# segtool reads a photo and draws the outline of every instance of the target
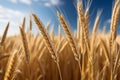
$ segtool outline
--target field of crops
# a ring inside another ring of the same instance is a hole
[[[8,24],[7,24],[3,34],[0,38],[0,80],[120,80],[120,38],[117,34],[117,28],[119,23],[120,13],[120,0],[116,0],[116,1],[113,7],[111,18],[110,28],[110,32],[108,33],[107,34],[105,29],[99,33],[97,33],[97,28],[99,24],[101,16],[102,11],[98,11],[94,24],[93,29],[91,34],[88,28],[89,28],[89,10],[91,3],[92,2],[89,2],[87,7],[84,11],[82,1],[80,0],[77,4],[77,11],[78,15],[77,30],[75,33],[71,32],[70,27],[63,15],[59,12],[57,12],[58,20],[60,24],[60,26],[58,26],[58,35],[54,34],[54,30],[49,30],[50,24],[46,26],[43,25],[42,21],[35,13],[31,14],[29,22],[29,26],[27,30],[25,30],[25,21],[27,21],[28,20],[24,18],[22,23],[19,28],[20,32],[19,33],[21,34],[14,36],[9,37],[8,38],[7,33],[9,29],[9,21]],[[36,35],[32,33],[33,24],[36,24],[40,32]],[[64,36],[61,32],[62,32],[61,29],[65,30],[64,31]]]

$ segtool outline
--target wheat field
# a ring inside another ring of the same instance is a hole
[[[34,13],[31,14],[29,22],[29,26],[27,30],[25,30],[25,21],[28,20],[24,18],[22,23],[19,27],[19,33],[21,34],[14,36],[7,36],[7,32],[8,32],[10,25],[9,27],[10,22],[8,22],[6,26],[4,31],[3,36],[0,37],[0,80],[120,80],[120,38],[118,34],[117,36],[117,28],[119,23],[120,13],[120,0],[116,0],[112,11],[110,27],[110,32],[108,33],[107,34],[105,29],[99,33],[97,32],[97,28],[99,24],[102,12],[98,11],[94,24],[93,28],[92,33],[90,33],[89,28],[89,11],[91,3],[92,2],[88,2],[88,5],[84,11],[83,7],[83,3],[82,0],[81,0],[77,2],[77,14],[78,12],[77,28],[76,32],[73,33],[67,21],[63,15],[59,12],[57,12],[58,20],[60,24],[58,27],[58,35],[54,34],[54,30],[49,31],[50,23],[46,26],[43,25],[42,20]],[[32,33],[33,24],[36,24],[40,32],[36,35]],[[64,35],[62,34],[61,27],[64,31]]]

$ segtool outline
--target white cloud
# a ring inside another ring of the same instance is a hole
[[[30,0],[19,0],[19,2],[29,5],[33,2]]]
[[[0,5],[0,24],[1,22],[0,27],[0,35],[2,35],[6,24],[9,20],[10,22],[10,27],[8,32],[10,36],[11,35],[18,34],[19,32],[19,25],[21,21],[26,14],[27,13],[19,12],[21,11],[11,9]]]
[[[33,1],[34,2],[39,2],[43,4],[43,5],[48,7],[51,6],[57,6],[62,4],[64,3],[60,0],[9,0],[10,2],[15,3],[22,3],[27,5],[31,5]]]
[[[50,1],[52,5],[56,5],[60,4],[60,0],[50,0]]]
[[[63,4],[64,3],[60,0],[48,0],[48,3],[52,6],[58,6]]]
[[[27,5],[31,5],[32,4],[32,0],[9,0],[10,2],[15,3],[22,3]]]
[[[43,5],[48,7],[53,6],[58,6],[63,4],[64,3],[60,0],[34,0],[32,1],[38,2],[38,1],[43,4]]]
[[[50,7],[52,5],[49,3],[44,3],[45,6]]]
[[[17,0],[9,0],[13,3],[17,3]]]
[[[40,0],[32,0],[36,2]]]

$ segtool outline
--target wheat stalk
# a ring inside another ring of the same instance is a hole
[[[58,35],[60,41],[62,37],[60,25],[58,27]]]
[[[46,29],[48,32],[51,24],[49,21],[46,26],[45,24],[46,28]]]
[[[80,25],[79,18],[77,18],[77,39],[80,39]]]
[[[53,42],[55,37],[53,36],[55,36],[54,31],[54,26],[53,24],[52,29],[50,35],[51,35],[51,39]]]
[[[115,47],[119,50],[116,52],[118,54],[116,55],[114,65],[113,70],[114,78],[115,76],[117,71],[117,67],[119,63],[120,57],[120,51],[119,44],[117,42],[117,47]]]
[[[29,24],[30,30],[32,30],[32,19],[30,15],[30,19]]]
[[[105,56],[107,60],[108,64],[110,64],[110,57],[109,52],[105,43],[101,38],[100,40],[101,46],[105,54]]]
[[[25,31],[25,24],[26,18],[24,17],[23,19],[22,26],[21,26],[24,31]]]
[[[90,49],[91,47],[90,53],[92,57],[94,50],[94,46],[96,34],[97,28],[99,23],[101,12],[98,12],[95,22],[93,28],[92,35],[91,46]]]

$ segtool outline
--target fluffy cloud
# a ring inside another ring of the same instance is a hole
[[[56,5],[60,4],[60,0],[50,0],[51,4]]]
[[[9,0],[10,2],[15,3],[22,3],[27,5],[31,5],[32,4],[32,0]]]
[[[10,21],[10,25],[9,34],[10,35],[18,34],[19,32],[19,28],[18,28],[21,21],[26,14],[22,12],[8,8],[5,7],[0,5],[0,24],[1,22],[0,27],[0,34],[1,36],[3,32],[5,27],[4,27],[8,21]]]
[[[17,3],[17,0],[9,0],[13,3]]]
[[[35,2],[39,2],[43,4],[43,5],[48,7],[52,6],[56,6],[61,5],[64,3],[60,0],[34,0]]]
[[[50,6],[55,6],[63,4],[64,3],[60,0],[9,0],[10,2],[15,3],[22,3],[27,5],[31,5],[33,1],[34,2],[38,2],[41,3],[45,6],[49,7]]]

